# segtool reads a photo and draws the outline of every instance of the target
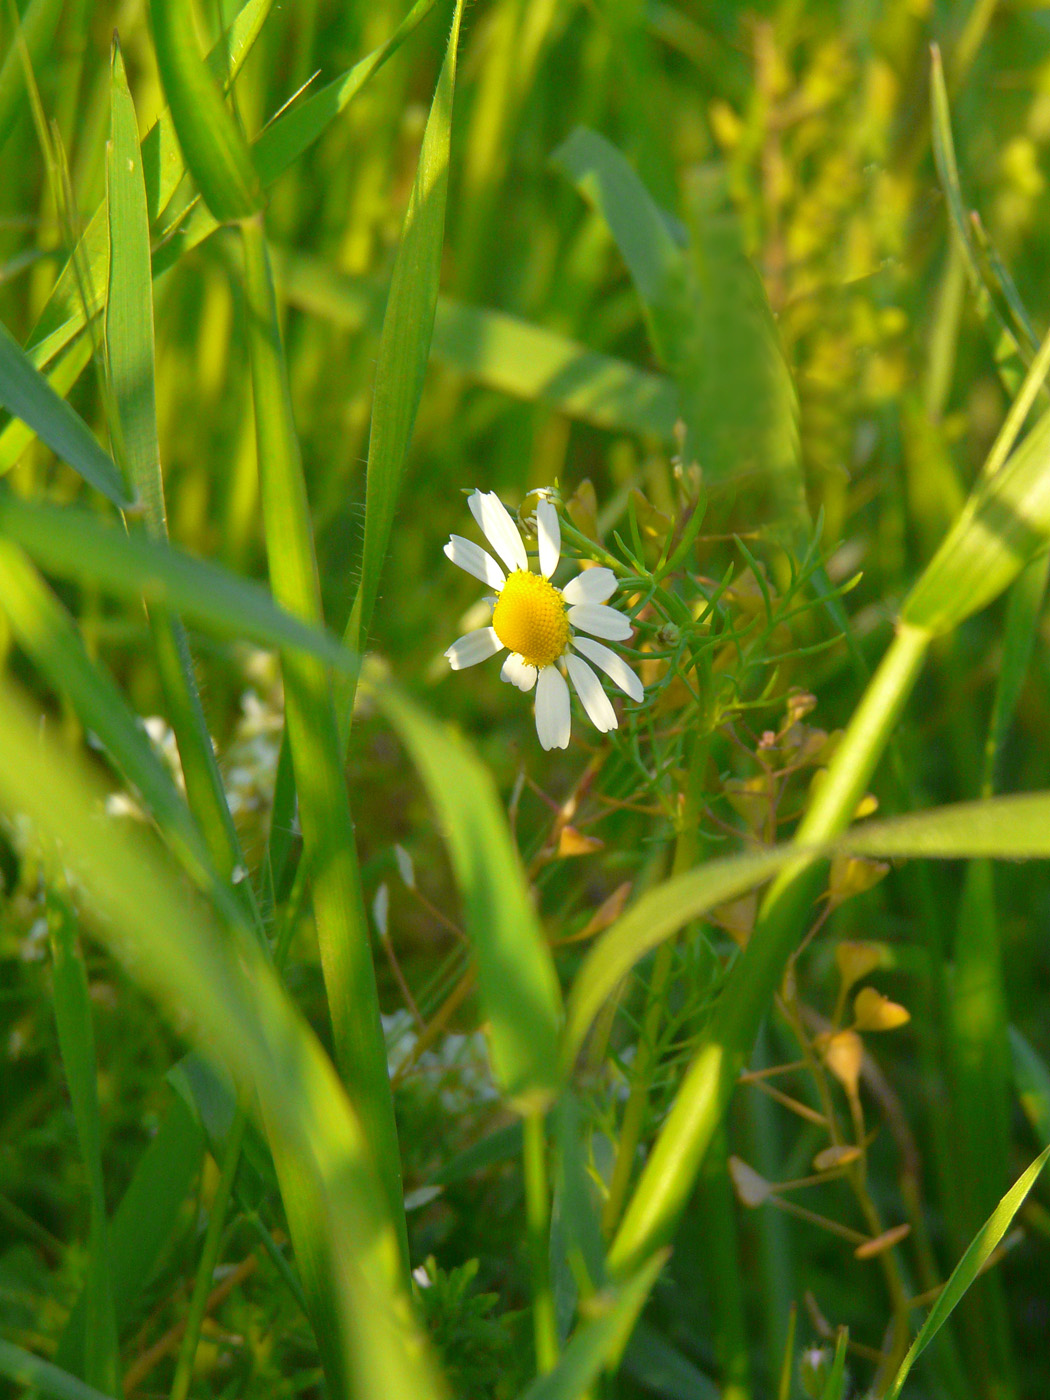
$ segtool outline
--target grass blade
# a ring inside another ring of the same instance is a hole
[[[357,651],[367,637],[398,500],[403,469],[425,377],[436,310],[444,230],[452,114],[462,1],[457,0],[449,40],[423,137],[418,166],[392,276],[377,361],[368,454],[364,538],[359,584],[346,634],[347,642]]]
[[[31,68],[35,68],[41,58],[45,57],[55,33],[65,0],[31,0],[19,20],[19,32],[15,34],[0,71],[0,151],[2,151],[16,125],[25,93],[25,63],[27,56]],[[13,6],[7,15],[15,13]]]
[[[1008,1030],[1012,1060],[1014,1085],[1022,1108],[1034,1130],[1038,1141],[1050,1144],[1050,1071],[1026,1038],[1012,1024]]]
[[[167,528],[156,414],[152,281],[147,204],[135,111],[118,42],[114,37],[111,60],[111,140],[107,149],[107,181],[110,255],[109,284],[105,315],[105,343],[115,442],[127,482],[142,508],[137,524],[150,537],[167,541]],[[159,605],[148,611],[159,675],[177,742],[189,800],[204,833],[216,870],[227,880],[244,863],[195,680],[187,637],[182,624]],[[239,881],[235,890],[249,916],[254,912],[251,882]]]
[[[30,427],[53,451],[110,501],[123,508],[131,504],[113,460],[103,450],[84,422],[56,391],[35,366],[4,326],[0,323],[0,404]]]
[[[584,1324],[569,1343],[554,1369],[534,1382],[521,1396],[519,1400],[576,1400],[585,1395],[598,1379],[603,1369],[622,1353],[635,1322],[665,1261],[666,1255],[658,1254],[636,1275],[610,1294],[598,1295],[591,1302],[598,1315]]]
[[[101,1152],[102,1138],[97,1087],[97,1066],[90,993],[72,909],[66,900],[54,893],[50,896],[48,914],[53,962],[53,1000],[60,1047],[80,1150],[86,1170],[90,1209],[89,1252],[85,1298],[86,1315],[84,1361],[84,1380],[113,1396],[121,1395],[118,1337],[111,1281],[111,1260]]]
[[[496,391],[522,400],[543,402],[558,412],[605,429],[650,434],[671,445],[678,413],[677,392],[672,381],[586,347],[548,329],[495,310],[473,306],[439,294],[430,353],[432,360]],[[309,256],[284,249],[275,257],[275,272],[283,297],[299,308],[348,330],[380,328],[383,302],[381,285],[367,279],[350,277]]]
[[[940,1329],[974,1281],[1013,1220],[1050,1156],[1049,1145],[1020,1177],[1003,1198],[956,1266],[899,1368],[888,1394],[888,1400],[896,1400],[915,1361]]]
[[[263,1115],[296,1155],[322,1202],[333,1270],[328,1284],[347,1329],[346,1372],[357,1394],[390,1396],[392,1400],[438,1400],[444,1393],[424,1340],[416,1328],[401,1278],[399,1246],[368,1142],[331,1065],[309,1027],[291,1005],[261,947],[252,938],[219,928],[201,900],[194,900],[146,832],[129,833],[97,816],[102,795],[74,754],[41,735],[38,720],[5,682],[0,690],[0,808],[26,816],[44,845],[50,868],[66,867],[76,875],[82,911],[136,979],[183,1027],[190,1007],[194,1034],[220,1057],[244,1092],[258,1096]]]
[[[53,1397],[57,1400],[112,1400],[109,1396],[57,1366],[7,1341],[0,1340],[0,1373],[15,1384],[34,1388],[41,1394]]]
[[[99,587],[117,596],[175,610],[198,626],[224,637],[245,637],[263,647],[300,649],[348,675],[356,673],[356,659],[328,634],[302,622],[276,606],[264,588],[205,561],[195,559],[164,543],[141,536],[127,536],[84,512],[23,502],[8,493],[0,497],[0,534],[18,543],[44,570],[62,578]]]
[[[409,750],[440,817],[465,905],[466,924],[478,961],[479,987],[490,1030],[494,1066],[506,1091],[523,1111],[536,1112],[544,1106],[557,1086],[557,1036],[561,1018],[560,994],[553,961],[533,909],[527,884],[492,778],[459,735],[432,720],[389,683],[381,685],[374,697]]]
[[[762,284],[744,252],[739,228],[718,174],[709,171],[695,178],[689,191],[689,234],[654,204],[646,188],[618,150],[598,134],[579,127],[553,158],[606,223],[627,265],[644,306],[654,348],[677,382],[680,410],[687,432],[684,457],[699,462],[712,481],[738,480],[758,473],[771,474],[781,503],[795,521],[807,519],[800,460],[797,400]]]
[[[131,1322],[137,1302],[175,1228],[182,1206],[201,1166],[205,1142],[198,1122],[179,1094],[171,1094],[168,1109],[155,1136],[141,1158],[109,1225],[112,1295],[118,1330]],[[87,1337],[88,1317],[86,1293],[81,1295],[71,1312],[55,1356],[56,1364],[79,1375]]]
[[[97,298],[86,310],[91,316],[101,309],[102,289],[107,286],[109,251],[106,208],[104,204],[95,209],[75,253],[61,273],[41,313],[27,344],[27,350],[37,367],[45,365],[81,331],[85,324],[85,310],[75,266],[78,260],[87,271],[90,285]],[[141,158],[150,218],[157,218],[171,199],[184,176],[185,167],[169,111],[164,110],[141,144]],[[209,68],[218,81],[233,81],[243,65],[272,6],[273,0],[248,0],[208,57]]]
[[[834,841],[818,846],[790,843],[764,851],[713,860],[665,882],[645,895],[597,940],[579,969],[568,1000],[562,1063],[573,1063],[596,1014],[622,979],[641,958],[694,919],[758,886],[806,854],[815,857],[843,853],[879,858],[913,859],[997,858],[1002,859],[1050,858],[1050,793],[1036,793],[965,803],[860,826]]]
[[[262,199],[261,188],[244,135],[227,106],[197,46],[193,10],[187,0],[152,0],[151,9],[158,68],[184,158],[206,204],[220,223],[248,218],[259,209]]]
[[[386,1194],[390,1218],[398,1232],[404,1263],[407,1257],[400,1160],[367,919],[362,896],[353,824],[343,771],[342,752],[327,671],[316,662],[286,652],[283,667],[286,695],[286,724],[293,757],[306,860],[313,880],[313,905],[334,1034],[337,1061],[363,1123]],[[270,575],[275,596],[294,614],[318,625],[321,619],[320,591],[309,510],[262,224],[257,221],[243,224],[250,353],[260,479]]]

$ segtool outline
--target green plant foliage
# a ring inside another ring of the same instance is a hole
[[[185,1400],[849,1400],[1016,1400],[1050,1393],[1045,1338],[1050,1120],[1050,772],[1048,296],[1050,31],[1032,5],[651,0],[151,1],[13,0],[0,8],[0,1345],[3,1395]]]

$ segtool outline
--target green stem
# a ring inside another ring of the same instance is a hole
[[[225,1223],[247,1123],[247,1111],[243,1099],[238,1102],[237,1112],[225,1148],[220,1177],[212,1202],[204,1244],[198,1264],[169,1400],[187,1400],[192,1379],[197,1349],[215,1269],[218,1263]]]
[[[533,1319],[537,1369],[541,1375],[550,1372],[557,1363],[558,1345],[555,1311],[549,1264],[549,1198],[544,1117],[541,1112],[532,1112],[524,1119],[524,1152],[523,1156],[527,1227],[533,1279]]]
[[[294,764],[306,866],[311,881],[314,914],[332,1025],[336,1061],[361,1120],[397,1235],[407,1276],[408,1248],[396,1124],[354,831],[329,674],[317,660],[289,652],[282,657],[286,697],[286,722]],[[276,600],[295,615],[316,624],[322,621],[319,580],[305,482],[295,428],[268,253],[261,219],[253,218],[242,222],[249,339],[262,503],[271,583]]]
[[[658,1139],[610,1251],[609,1268],[615,1275],[625,1276],[669,1240],[684,1209],[708,1147],[723,1117],[738,1075],[793,950],[824,864],[802,855],[782,872],[766,895],[752,939],[734,965],[706,1035],[692,1063]],[[831,840],[849,823],[918,676],[931,638],[926,631],[903,625],[865,693],[794,841],[801,846]]]

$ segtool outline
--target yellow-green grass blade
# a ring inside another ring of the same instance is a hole
[[[72,257],[56,281],[27,344],[27,351],[38,367],[46,364],[85,327],[85,309]],[[164,110],[148,132],[141,145],[141,157],[150,218],[155,220],[167,205],[186,172],[169,110]],[[248,0],[208,57],[209,67],[217,81],[233,81],[241,69],[272,6],[273,0]],[[102,203],[94,212],[82,236],[75,256],[90,273],[90,284],[98,299],[87,308],[89,315],[101,310],[103,290],[107,285],[109,248],[106,206]],[[0,455],[0,462],[7,464],[6,455]]]
[[[114,504],[124,507],[131,504],[113,460],[101,447],[85,423],[55,390],[44,375],[39,371],[4,326],[0,323],[0,404],[34,431],[57,455]]]
[[[121,776],[137,791],[141,803],[157,825],[170,849],[199,888],[210,894],[228,919],[237,919],[237,906],[225,885],[216,875],[203,839],[169,773],[151,747],[139,721],[108,674],[87,655],[75,623],[21,551],[9,540],[0,539],[0,602],[17,641],[58,694],[64,695],[86,729],[96,736]]]
[[[68,580],[99,587],[112,595],[171,609],[203,629],[225,637],[243,637],[263,647],[297,649],[352,677],[357,672],[357,661],[333,636],[296,618],[276,605],[264,587],[236,576],[210,562],[198,560],[161,541],[127,535],[83,511],[21,501],[7,492],[0,494],[0,535],[18,543],[45,572]]]
[[[52,994],[61,1055],[81,1155],[86,1171],[89,1206],[89,1252],[85,1293],[86,1320],[83,1379],[114,1397],[121,1394],[118,1336],[111,1280],[112,1269],[102,1161],[102,1136],[97,1087],[97,1068],[92,1010],[86,971],[79,946],[75,915],[66,897],[53,890],[48,897],[48,920],[52,952]]]
[[[28,1388],[32,1387],[36,1393],[59,1400],[111,1400],[110,1396],[60,1367],[0,1338],[0,1374],[15,1384]]]
[[[392,276],[379,346],[373,397],[367,465],[364,536],[358,588],[346,633],[347,642],[357,651],[367,638],[398,501],[403,470],[428,363],[436,309],[444,234],[453,102],[462,0],[456,0],[450,36],[425,128],[418,164]]]
[[[192,0],[151,0],[151,12],[158,69],[184,159],[206,205],[219,222],[237,221],[251,216],[262,206],[262,190],[243,131],[227,105],[198,48]]]
[[[524,1110],[537,1111],[551,1097],[557,1085],[557,1039],[561,1021],[561,998],[553,961],[532,905],[527,884],[493,780],[461,736],[447,726],[438,724],[391,683],[381,683],[374,697],[412,756],[439,816],[465,906],[465,923],[477,957],[479,990],[489,1028],[494,1066],[507,1094]]]
[[[608,430],[652,435],[671,445],[678,413],[677,389],[668,378],[645,371],[627,362],[589,349],[551,330],[499,311],[473,306],[439,294],[430,353],[431,359],[486,387],[518,399],[540,402],[570,417]],[[305,254],[285,250],[275,254],[275,274],[283,297],[294,306],[350,331],[380,328],[384,289],[374,280],[349,276]]]
[[[570,1341],[554,1369],[539,1378],[522,1393],[520,1400],[578,1400],[588,1394],[606,1367],[612,1367],[621,1355],[636,1321],[666,1259],[666,1254],[657,1254],[632,1277],[620,1286],[592,1299],[591,1304],[597,1314],[583,1324]]]
[[[597,940],[581,966],[568,997],[562,1059],[568,1067],[575,1059],[597,1013],[625,975],[644,956],[691,921],[756,887],[794,862],[842,853],[877,858],[912,859],[1050,859],[1050,793],[1033,793],[963,803],[858,826],[836,840],[811,846],[790,843],[764,851],[711,860],[660,885],[645,895]]]
[[[31,0],[20,18],[18,32],[14,34],[0,71],[0,151],[2,151],[14,128],[21,111],[25,95],[25,62],[27,57],[31,68],[35,68],[46,55],[61,16],[64,0]],[[5,21],[15,12],[13,5],[3,13]]]
[[[979,314],[988,334],[1000,375],[1010,394],[1016,393],[1035,348],[1033,344],[1019,342],[1004,308],[1000,307],[985,275],[970,218],[963,199],[952,133],[948,96],[939,48],[934,44],[931,56],[931,130],[933,150],[938,172],[947,203],[953,231],[958,240]]]
[[[316,661],[287,651],[283,659],[287,731],[292,753],[306,863],[312,880],[313,908],[333,1029],[336,1059],[373,1150],[377,1170],[385,1188],[390,1220],[399,1235],[405,1265],[407,1255],[400,1159],[375,976],[340,741],[328,672]],[[317,627],[322,615],[314,540],[263,228],[260,220],[243,223],[248,332],[261,494],[270,578],[275,597],[290,612]]]
[[[390,39],[317,94],[275,119],[258,137],[252,152],[261,182],[267,187],[319,136],[417,26],[430,8],[431,0],[416,5]],[[64,270],[29,340],[28,348],[36,364],[45,364],[84,327],[84,311],[71,265]],[[151,221],[157,219],[186,173],[169,112],[165,111],[143,141],[142,153]],[[208,60],[216,80],[235,77],[255,40],[273,0],[250,0]],[[155,251],[152,268],[156,278],[220,226],[205,204],[198,201],[180,215],[179,226]],[[108,251],[103,209],[93,216],[85,235],[84,256],[95,286],[104,286]],[[92,313],[100,308],[98,302],[90,308]]]
[[[159,1128],[135,1167],[134,1174],[110,1222],[109,1231],[112,1295],[118,1330],[133,1321],[138,1301],[174,1231],[180,1213],[203,1160],[204,1140],[197,1118],[179,1095],[173,1093]],[[59,1367],[78,1375],[82,1372],[89,1322],[86,1292],[73,1306],[54,1359]]]
[[[135,111],[118,42],[114,37],[112,49],[111,96],[111,138],[107,150],[107,199],[110,253],[109,284],[105,312],[106,363],[117,457],[141,510],[132,524],[154,538],[166,540],[167,530],[156,413],[152,284],[148,213]],[[159,675],[176,738],[190,804],[200,824],[217,871],[227,879],[244,864],[198,692],[187,639],[181,622],[159,606],[148,613]],[[238,881],[237,894],[250,914],[253,900],[251,882]]]
[[[845,1367],[848,1344],[848,1328],[839,1328],[833,1360],[821,1396],[821,1400],[843,1400],[846,1384]]]
[[[104,795],[75,754],[41,733],[37,717],[7,681],[0,688],[0,809],[25,815],[43,844],[51,870],[74,873],[82,916],[123,962],[136,983],[161,1003],[175,1022],[223,1062],[244,1092],[257,1100],[270,1132],[288,1146],[318,1193],[331,1265],[327,1286],[346,1331],[346,1395],[381,1395],[396,1400],[438,1400],[445,1393],[415,1321],[402,1281],[400,1248],[366,1134],[317,1038],[290,1002],[258,942],[234,929],[221,931],[203,900],[194,900],[147,830],[129,834],[121,825],[98,817]]]
[[[760,279],[744,253],[740,232],[720,177],[711,173],[695,179],[688,192],[689,233],[655,205],[646,188],[619,151],[599,134],[579,127],[553,157],[607,225],[627,265],[644,306],[654,348],[677,382],[681,415],[686,425],[685,459],[698,461],[711,481],[722,482],[759,473],[772,479],[781,503],[795,521],[807,518],[800,464],[797,400]]]
[[[1040,419],[1002,467],[992,477],[981,477],[963,512],[903,604],[901,614],[902,622],[936,635],[948,632],[999,595],[1044,547],[1050,531],[1050,413]]]
[[[1001,1200],[956,1266],[900,1366],[888,1394],[888,1400],[896,1400],[916,1360],[943,1325],[977,1277],[1017,1214],[1050,1156],[1049,1145],[1022,1174]]]
[[[1022,1108],[1040,1143],[1050,1144],[1050,1070],[1028,1041],[1016,1027],[1011,1025],[1008,1031],[1011,1053],[1014,1085]]]

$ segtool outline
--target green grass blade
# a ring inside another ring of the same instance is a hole
[[[37,369],[4,326],[0,323],[0,404],[30,427],[54,452],[108,499],[118,506],[125,507],[131,504],[113,460],[104,452],[87,426]]]
[[[2,151],[14,128],[21,111],[25,95],[25,61],[27,56],[31,68],[36,68],[41,59],[45,58],[58,24],[65,0],[31,0],[20,18],[20,30],[14,37],[0,69],[0,151]],[[5,20],[15,12],[13,6],[4,16]]]
[[[26,346],[36,366],[44,366],[81,331],[85,323],[85,309],[72,257],[56,281]],[[164,110],[148,132],[141,145],[141,158],[150,217],[155,220],[167,205],[185,174],[185,166],[169,110]],[[273,0],[248,0],[208,57],[208,66],[217,81],[233,81],[241,69],[273,4]],[[82,236],[75,256],[89,273],[91,287],[98,297],[88,308],[90,315],[101,309],[103,289],[107,286],[109,249],[106,206],[97,207]]]
[[[372,1147],[406,1265],[407,1256],[400,1160],[367,919],[362,896],[354,832],[328,673],[315,661],[286,652],[283,665],[287,730],[292,750],[306,863],[312,878],[313,906],[334,1034],[336,1058]],[[257,220],[243,225],[249,340],[260,481],[270,577],[275,596],[289,611],[315,625],[321,621],[320,591],[310,517],[263,229]]]
[[[902,622],[938,634],[947,632],[995,599],[1043,548],[1050,533],[1050,413],[1039,421],[994,476],[981,478],[961,515],[905,601],[901,611]]]
[[[41,1394],[60,1400],[112,1400],[107,1394],[84,1382],[57,1366],[7,1341],[0,1340],[0,1374],[17,1385],[32,1387]]]
[[[1003,1198],[956,1266],[899,1368],[888,1394],[888,1400],[896,1400],[915,1361],[944,1324],[975,1279],[1014,1219],[1050,1156],[1049,1145],[1020,1177]]]
[[[404,465],[426,373],[436,309],[444,233],[452,115],[462,0],[456,0],[450,36],[424,133],[417,170],[393,272],[380,341],[373,397],[367,468],[364,537],[359,584],[345,638],[356,651],[367,637],[396,510]]]
[[[137,1303],[175,1229],[184,1202],[201,1167],[205,1142],[198,1121],[179,1094],[173,1094],[158,1131],[140,1158],[130,1182],[110,1222],[109,1233],[113,1305],[119,1329],[131,1323]],[[71,1312],[55,1356],[56,1365],[80,1375],[87,1337],[88,1315],[86,1294],[82,1294]]]
[[[844,1400],[846,1383],[845,1370],[849,1335],[847,1328],[839,1328],[833,1360],[820,1400]]]
[[[402,45],[434,7],[436,0],[416,0],[411,9],[387,40],[339,77],[283,114],[262,131],[253,149],[254,162],[264,186],[269,186],[315,142],[371,78]]]
[[[83,336],[77,340],[48,368],[47,379],[52,389],[60,398],[65,399],[83,371],[92,360],[93,349],[89,336]],[[10,471],[37,436],[35,430],[18,418],[11,418],[0,431],[0,476]]]
[[[82,511],[27,503],[7,493],[0,496],[0,534],[18,543],[47,572],[69,580],[96,586],[119,597],[172,609],[199,627],[225,637],[242,637],[269,648],[292,648],[310,654],[348,675],[356,674],[357,661],[333,636],[304,623],[276,606],[264,588],[234,575],[216,565],[189,556],[163,542],[125,534]]]
[[[109,389],[118,459],[142,513],[136,523],[151,537],[167,540],[167,529],[156,415],[152,281],[148,212],[136,117],[118,41],[113,41],[111,67],[111,139],[107,149],[107,182],[110,254],[109,285],[105,313],[105,338]],[[159,675],[176,738],[190,804],[200,824],[218,872],[227,879],[244,864],[198,692],[187,638],[182,624],[161,607],[153,607],[149,615]],[[252,913],[252,884],[240,881],[236,890],[248,913]]]
[[[1003,746],[1013,722],[1036,642],[1050,575],[1050,553],[1034,560],[1024,568],[1009,594],[993,708],[985,750],[982,791],[991,794],[996,784],[996,771]]]
[[[209,893],[228,918],[237,919],[237,908],[225,884],[216,875],[203,840],[167,769],[152,749],[139,722],[110,676],[90,659],[71,618],[21,552],[8,540],[0,540],[0,600],[18,642],[56,691],[66,697],[86,729],[96,735],[121,775],[136,790],[144,807],[158,827],[172,851],[199,888]]]
[[[1039,1142],[1050,1144],[1050,1070],[1028,1041],[1017,1028],[1011,1025],[1008,1030],[1015,1088],[1023,1110],[1034,1130]]]
[[[597,1295],[592,1304],[599,1315],[584,1323],[569,1343],[554,1369],[534,1382],[521,1396],[519,1400],[578,1400],[587,1394],[606,1366],[613,1364],[622,1352],[637,1318],[666,1259],[666,1255],[658,1254],[633,1277],[608,1295]]]
[[[767,850],[714,860],[667,881],[645,895],[598,939],[580,967],[568,998],[562,1061],[572,1064],[598,1011],[622,979],[641,958],[694,919],[756,887],[804,855],[825,856],[838,852],[877,858],[926,859],[992,858],[1009,859],[1050,858],[1050,794],[1036,793],[964,803],[859,826],[840,839],[818,846],[791,843]]]
[[[121,1395],[118,1337],[111,1281],[111,1258],[102,1162],[102,1135],[97,1088],[97,1066],[91,1001],[86,971],[78,943],[75,917],[67,899],[52,893],[48,913],[53,962],[52,977],[54,1008],[61,1054],[81,1154],[86,1169],[89,1203],[89,1255],[86,1286],[86,1323],[83,1379],[112,1396]]]
[[[374,696],[411,754],[439,814],[464,902],[466,924],[478,962],[479,988],[490,1031],[493,1060],[504,1089],[524,1109],[535,1110],[543,1106],[557,1085],[557,1038],[561,1017],[560,994],[553,961],[533,909],[526,880],[492,778],[462,739],[448,727],[437,724],[391,684],[382,684]]]
[[[669,379],[640,369],[627,362],[589,349],[548,329],[498,311],[476,307],[439,294],[430,353],[432,360],[496,391],[529,402],[541,402],[570,417],[608,430],[650,434],[672,445],[678,410],[677,390]],[[283,297],[299,308],[348,330],[379,329],[384,301],[381,286],[372,280],[345,275],[312,257],[286,249],[275,256],[275,272]]]
[[[389,1396],[393,1400],[436,1400],[445,1393],[414,1321],[401,1279],[400,1250],[369,1143],[331,1065],[309,1027],[288,1000],[263,950],[252,937],[220,930],[203,902],[194,900],[146,831],[129,832],[97,816],[103,795],[75,754],[41,734],[37,717],[6,682],[0,685],[0,809],[26,815],[44,846],[49,868],[74,873],[82,915],[125,963],[134,979],[183,1026],[191,1008],[193,1033],[224,1063],[244,1092],[257,1096],[272,1133],[280,1134],[320,1196],[332,1270],[328,1285],[347,1330],[346,1371],[356,1394]]]
[[[987,279],[969,214],[963,199],[952,133],[948,95],[939,48],[934,44],[931,54],[931,132],[934,157],[947,204],[953,231],[959,242],[977,309],[986,330],[1000,375],[1009,393],[1016,393],[1035,348],[1033,344],[1020,342],[1012,329],[1008,308],[1001,306]]]
[[[114,435],[120,449],[117,455],[148,527],[154,534],[164,531],[164,507],[156,413],[152,284],[149,227],[137,122],[119,43],[115,35],[111,52],[111,138],[107,148],[107,205],[110,253],[108,289],[105,314],[106,362],[110,389],[117,412]]]
[[[680,412],[686,426],[685,458],[698,461],[712,482],[763,474],[772,478],[780,503],[794,521],[805,520],[807,514],[801,473],[797,400],[760,279],[744,253],[740,231],[718,173],[709,171],[695,178],[689,191],[689,247],[679,226],[654,203],[644,185],[618,150],[597,133],[579,128],[553,157],[605,222],[625,260],[645,309],[654,347],[678,384]]]
[[[186,164],[207,206],[219,222],[241,220],[254,214],[261,207],[262,193],[247,142],[233,114],[229,110],[197,46],[193,9],[188,0],[152,0],[151,11],[158,69]]]

